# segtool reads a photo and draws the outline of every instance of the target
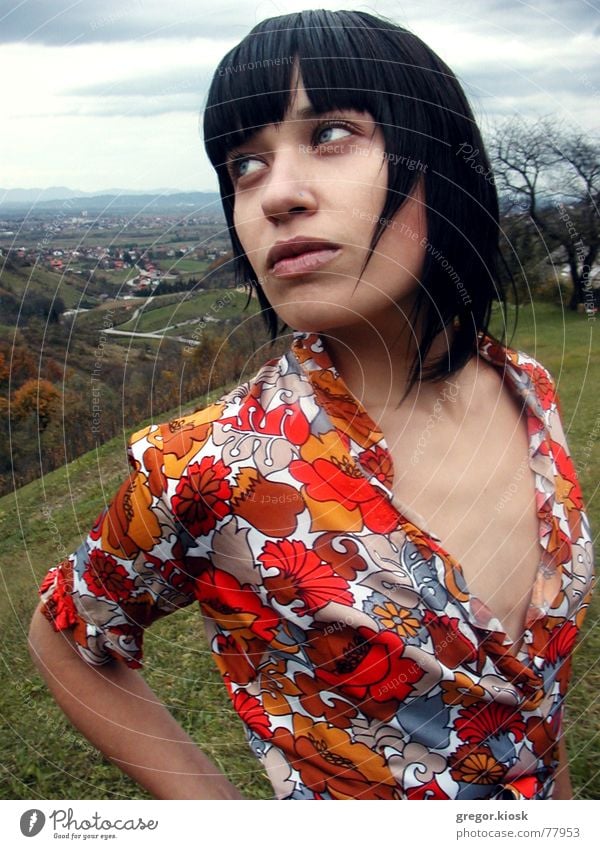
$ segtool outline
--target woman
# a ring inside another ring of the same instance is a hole
[[[274,336],[280,319],[293,331],[290,349],[205,410],[137,432],[128,443],[132,472],[77,552],[47,573],[31,631],[32,654],[63,710],[91,741],[159,798],[240,798],[240,794],[195,746],[140,677],[143,629],[159,617],[199,600],[210,645],[237,714],[280,799],[410,799],[569,798],[572,794],[561,727],[572,652],[593,585],[590,535],[558,413],[554,382],[540,363],[497,342],[488,331],[492,300],[502,298],[497,278],[498,213],[496,193],[479,132],[456,77],[425,44],[395,24],[362,12],[307,11],[263,21],[221,61],[213,79],[204,116],[206,150],[217,172],[234,252],[236,278],[253,286]],[[57,639],[47,620],[70,639]]]

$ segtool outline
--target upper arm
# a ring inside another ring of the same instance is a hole
[[[141,666],[143,630],[155,620],[195,601],[193,584],[185,570],[185,559],[177,522],[171,510],[167,490],[162,451],[154,429],[147,428],[131,437],[127,448],[131,470],[110,502],[101,512],[89,533],[79,548],[47,573],[39,589],[42,601],[40,609],[56,630],[70,629],[81,655],[90,663],[102,664],[116,657],[134,668]]]

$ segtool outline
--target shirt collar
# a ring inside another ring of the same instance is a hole
[[[534,417],[538,419],[543,429],[547,432],[547,416],[535,378],[540,376],[535,372],[543,371],[535,360],[522,352],[510,348],[484,332],[480,331],[477,338],[477,350],[479,355],[498,369]],[[323,338],[316,332],[293,331],[292,350],[302,367],[313,384],[316,373],[327,371],[334,380],[343,387],[345,395],[352,397],[335,365],[332,361]]]

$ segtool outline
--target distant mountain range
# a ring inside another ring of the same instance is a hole
[[[0,189],[0,214],[11,212],[16,213],[32,210],[39,212],[52,212],[61,211],[65,215],[77,216],[86,211],[88,215],[109,215],[134,212],[150,214],[175,213],[181,212],[222,216],[222,208],[219,194],[215,192],[185,192],[175,189],[160,189],[144,191],[123,189],[108,189],[103,192],[86,192],[69,189],[68,187],[52,187],[44,189]]]

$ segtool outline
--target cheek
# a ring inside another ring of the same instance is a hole
[[[243,250],[252,265],[254,257],[251,247],[256,241],[252,234],[252,229],[251,224],[243,215],[234,211],[233,220],[233,224],[236,236],[241,245]]]
[[[377,222],[385,203],[387,192],[387,185],[380,172],[371,169],[370,173],[362,174],[358,179],[356,173],[352,176],[354,180],[361,179],[353,186],[349,179],[346,189],[341,192],[347,191],[348,197],[352,199],[352,213],[356,220],[360,220],[362,225],[365,229],[376,228]]]

